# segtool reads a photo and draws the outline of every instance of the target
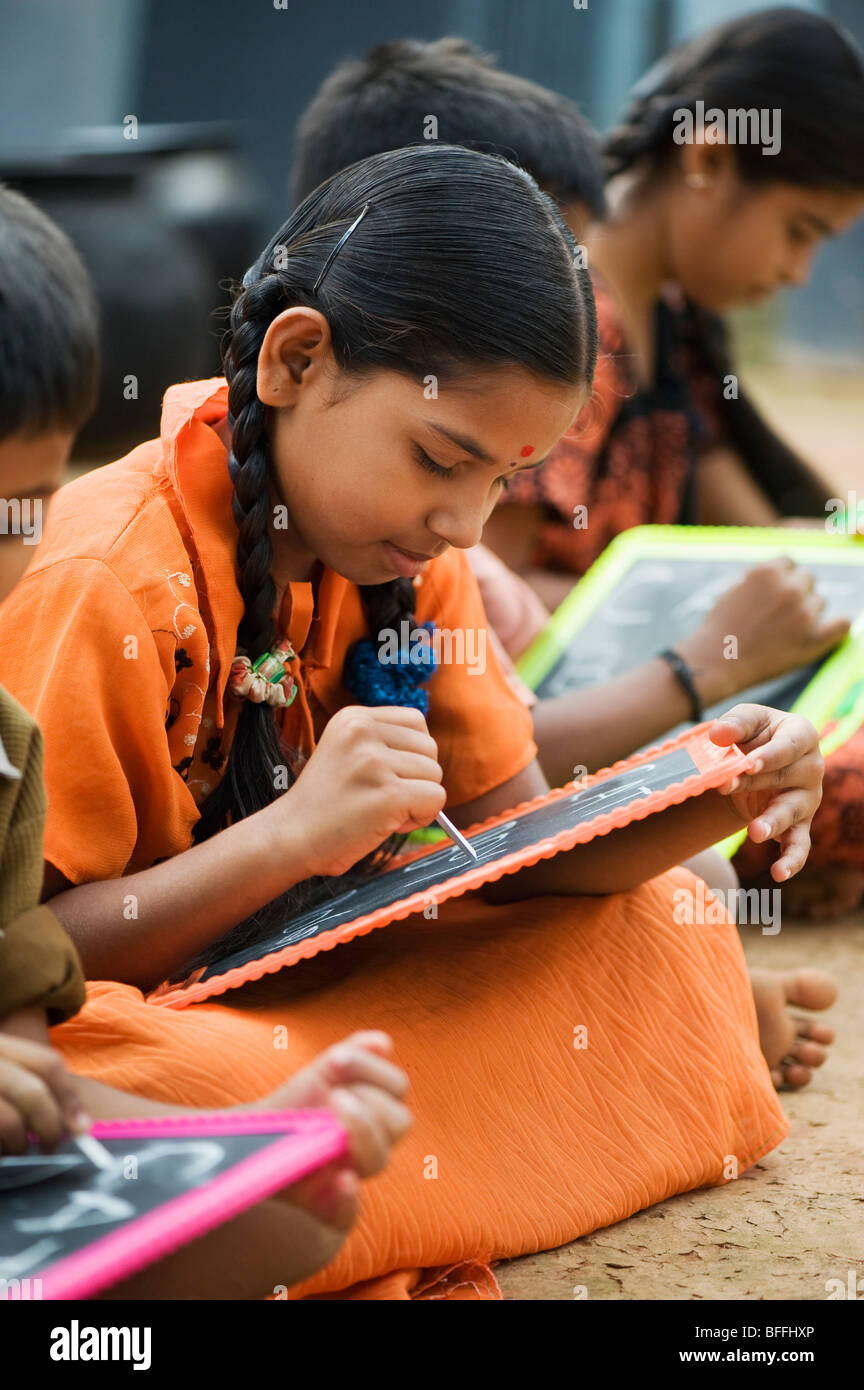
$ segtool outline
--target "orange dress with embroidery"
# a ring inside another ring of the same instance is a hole
[[[178,1012],[153,1006],[128,984],[91,982],[82,1013],[51,1033],[71,1069],[143,1096],[193,1106],[218,1107],[264,1095],[333,1041],[360,1027],[385,1027],[410,1078],[414,1124],[385,1173],[366,1186],[362,1216],[337,1259],[291,1294],[377,1298],[496,1297],[489,1262],[561,1244],[679,1191],[724,1181],[734,1156],[740,1171],[779,1143],[787,1127],[758,1047],[755,1013],[737,933],[722,911],[698,929],[676,923],[675,891],[704,892],[701,880],[678,868],[628,892],[601,898],[550,896],[493,908],[474,893],[444,905],[439,919],[409,918],[229,995]],[[225,449],[212,426],[227,414],[227,387],[216,379],[173,387],[166,395],[160,439],[64,488],[53,504],[36,562],[0,614],[0,679],[43,725],[49,801],[45,856],[75,883],[119,877],[187,849],[200,806],[223,772],[236,714],[223,700],[242,606],[234,577],[234,537]],[[470,801],[517,775],[535,756],[530,717],[489,651],[483,675],[456,664],[441,666],[430,682],[429,728],[438,743],[449,805]],[[345,651],[365,630],[357,588],[326,568],[318,584],[293,584],[281,616],[295,647],[299,695],[284,714],[283,738],[308,753],[331,714],[351,698],[340,681]],[[428,566],[418,592],[417,617],[452,629],[484,626],[483,606],[465,555],[451,550]]]

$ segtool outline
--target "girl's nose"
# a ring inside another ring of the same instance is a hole
[[[428,531],[456,549],[466,549],[479,544],[482,537],[486,516],[486,509],[479,507],[463,508],[458,511],[438,509],[427,516],[426,524]]]
[[[801,288],[809,283],[813,253],[812,248],[807,248],[788,265],[783,276],[783,283],[795,288]]]

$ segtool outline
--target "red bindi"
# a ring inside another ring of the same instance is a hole
[[[530,456],[535,450],[535,446],[526,445],[521,449],[520,453],[521,457],[525,458]]]

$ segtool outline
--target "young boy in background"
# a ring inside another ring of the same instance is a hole
[[[559,206],[577,239],[605,213],[604,180],[598,135],[574,103],[556,92],[502,70],[467,40],[448,36],[437,41],[399,40],[380,44],[362,58],[345,60],[327,77],[302,116],[297,131],[291,190],[295,205],[339,169],[382,151],[433,141],[456,144],[504,157],[521,165]]]
[[[10,592],[33,556],[50,496],[60,485],[74,437],[95,406],[98,380],[98,313],[84,268],[67,239],[21,197],[2,189],[0,257],[0,599]],[[46,1025],[61,1022],[78,1011],[85,999],[84,981],[76,950],[53,913],[40,904],[42,880],[42,839],[46,808],[41,735],[30,715],[0,686],[0,1152],[22,1152],[30,1130],[48,1147],[56,1143],[65,1128],[86,1129],[87,1121],[79,1096],[58,1055],[45,1046]]]

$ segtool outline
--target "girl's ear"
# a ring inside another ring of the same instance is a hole
[[[700,139],[682,145],[680,153],[681,171],[687,188],[699,192],[704,192],[736,175],[737,165],[733,148],[712,138],[707,143]]]
[[[300,305],[285,310],[274,318],[266,331],[258,356],[256,385],[257,395],[263,404],[278,408],[293,405],[302,386],[319,377],[332,354],[330,326],[325,316],[317,310]]]

